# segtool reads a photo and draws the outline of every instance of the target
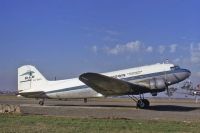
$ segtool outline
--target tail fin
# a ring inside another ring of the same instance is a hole
[[[45,77],[33,66],[29,65],[24,65],[26,66],[23,66],[19,68],[18,69],[18,92],[27,91],[41,91],[41,89],[43,89],[47,83],[47,81]]]

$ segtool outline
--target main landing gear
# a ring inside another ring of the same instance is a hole
[[[39,101],[39,103],[42,107],[44,104],[45,99],[43,99]]]
[[[132,95],[130,95],[132,96],[128,95],[132,100],[136,102],[137,108],[144,109],[149,108],[150,104],[150,102],[146,99],[144,99],[144,95],[142,94],[140,94],[140,99],[137,98]]]

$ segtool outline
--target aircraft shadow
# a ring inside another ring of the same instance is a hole
[[[121,105],[100,105],[102,104],[94,105],[83,105],[69,104],[58,104],[56,105],[47,105],[50,106],[65,106],[65,107],[69,106],[80,107],[114,107],[127,108],[135,108],[135,106]]]
[[[200,110],[200,107],[191,107],[185,106],[171,105],[153,105],[155,106],[150,106],[147,110],[163,111],[170,111],[174,112],[172,111],[177,112],[187,112],[195,110]]]
[[[155,105],[151,106],[147,109],[143,109],[146,110],[162,111],[183,112],[187,112],[195,110],[200,110],[200,107],[190,107],[186,106],[170,105]],[[116,108],[114,107],[119,108],[136,108],[136,106],[126,105],[84,105],[68,104],[59,104],[55,105],[47,105],[50,106],[58,106],[63,107],[61,106],[65,107],[69,106],[78,107],[105,107]]]

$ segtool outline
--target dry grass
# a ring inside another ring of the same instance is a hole
[[[62,117],[39,116],[34,116],[36,115],[31,116],[11,115],[0,115],[0,132],[5,133],[31,133],[46,132],[51,133],[49,132],[56,133],[63,133],[61,132],[68,133],[82,132],[85,133],[119,133],[130,133],[137,132],[147,133],[151,132],[155,133],[168,132],[195,132],[193,133],[198,132],[200,131],[200,121],[198,122],[180,122],[172,121],[150,120],[147,121],[143,120],[137,120],[115,119],[74,119]]]

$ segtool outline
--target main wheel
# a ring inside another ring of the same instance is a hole
[[[143,99],[143,100],[145,104],[147,109],[150,105],[150,103],[147,99]]]
[[[146,99],[140,99],[139,101],[138,99],[137,106],[137,107],[142,109],[147,108],[148,108],[150,104],[148,100]]]
[[[137,105],[137,107],[142,109],[145,108],[145,101],[144,103],[143,99],[139,99],[141,100],[138,100]]]

